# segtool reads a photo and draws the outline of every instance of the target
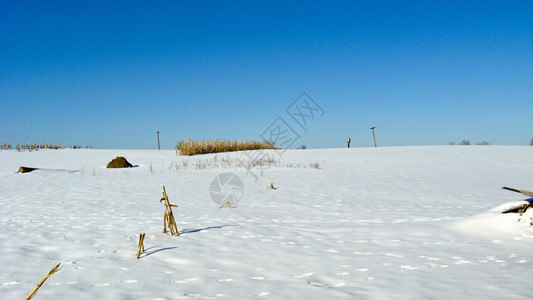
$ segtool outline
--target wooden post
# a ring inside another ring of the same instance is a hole
[[[371,129],[373,133],[374,143],[375,147],[377,147],[376,139],[374,129],[377,127],[372,127],[369,129]]]
[[[350,148],[350,144],[351,140],[352,139],[348,138],[347,141],[348,148]]]
[[[159,131],[157,131],[157,136],[158,146],[158,150],[160,150],[160,144],[159,135]]]

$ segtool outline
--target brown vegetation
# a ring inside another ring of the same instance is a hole
[[[272,143],[247,140],[219,140],[221,139],[213,140],[192,140],[187,139],[179,141],[176,147],[176,154],[189,156],[199,154],[226,152],[235,151],[253,150],[264,149],[274,149]]]

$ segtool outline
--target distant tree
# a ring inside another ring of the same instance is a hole
[[[455,143],[453,141],[448,144],[450,145],[455,145]]]
[[[299,148],[304,149],[308,148],[305,146],[307,145],[303,145]]]
[[[530,145],[533,146],[533,137],[530,142]]]
[[[482,142],[475,144],[478,145],[489,145],[491,144],[486,141],[482,141]]]
[[[462,140],[461,144],[459,145],[471,145],[470,141],[468,140]]]

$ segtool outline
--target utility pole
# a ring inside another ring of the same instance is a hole
[[[349,137],[347,140],[347,144],[348,148],[350,148],[350,144],[351,140]]]
[[[372,127],[369,129],[371,129],[373,133],[374,143],[375,147],[377,147],[376,139],[375,135],[375,131],[373,130],[377,127]]]
[[[157,131],[157,138],[158,146],[158,150],[160,150],[160,144],[159,135],[159,131]]]

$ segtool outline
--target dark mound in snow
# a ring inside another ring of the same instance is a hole
[[[123,157],[118,156],[107,164],[106,168],[129,168],[133,166],[131,163],[130,163]]]

